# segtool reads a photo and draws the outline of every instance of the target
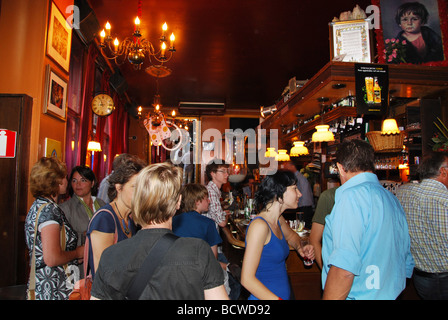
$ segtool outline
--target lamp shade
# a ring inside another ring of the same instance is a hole
[[[277,156],[275,158],[276,161],[288,161],[290,160],[290,156],[287,154],[287,150],[283,149],[279,149],[278,152]]]
[[[312,138],[312,142],[323,142],[334,141],[334,136],[332,132],[328,131],[329,127],[329,125],[319,125],[315,127],[317,131],[313,133]]]
[[[275,148],[267,148],[267,152],[266,150],[265,155],[266,158],[270,158],[270,157],[272,158],[277,156],[277,151],[276,153]]]
[[[309,154],[309,150],[304,146],[304,142],[302,141],[295,141],[293,142],[294,146],[291,148],[290,152],[290,156],[296,157]]]
[[[100,143],[95,141],[89,141],[87,148],[88,151],[99,152],[101,152],[102,151]]]
[[[398,126],[396,120],[392,118],[388,118],[390,119],[385,119],[382,124],[382,128],[381,133],[384,134],[396,134],[400,133],[400,130],[398,128]]]

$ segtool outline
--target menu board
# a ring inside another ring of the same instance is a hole
[[[389,95],[389,82],[388,65],[368,64],[361,64],[357,63],[354,65],[355,71],[356,95],[357,113],[361,115],[373,114],[384,115],[388,107]]]
[[[331,59],[334,61],[357,62],[363,62],[367,63],[371,62],[371,45],[369,23],[367,20],[348,20],[350,21],[334,22],[330,23],[331,41]]]

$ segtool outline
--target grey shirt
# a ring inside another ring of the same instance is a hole
[[[204,300],[204,290],[215,288],[224,284],[224,278],[221,266],[213,254],[209,245],[200,238],[178,238],[162,260],[142,294],[141,300]],[[91,291],[93,297],[106,300],[123,300],[133,279],[138,272],[149,252],[159,238],[172,230],[158,228],[154,229],[142,229],[133,237],[119,242],[115,245],[108,248],[103,252]]]

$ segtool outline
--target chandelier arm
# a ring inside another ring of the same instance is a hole
[[[169,61],[172,57],[173,55],[171,51],[170,52],[170,53],[168,57],[165,54],[165,57],[163,59],[159,58],[155,55],[153,55],[153,57],[154,59],[162,64]]]
[[[155,50],[152,43],[146,39],[144,39],[140,41],[141,46],[143,51],[149,55],[152,56],[156,54]]]

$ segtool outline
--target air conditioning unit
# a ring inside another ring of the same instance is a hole
[[[179,105],[178,110],[181,115],[217,115],[224,114],[225,110],[225,103],[215,102],[180,102]]]

